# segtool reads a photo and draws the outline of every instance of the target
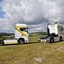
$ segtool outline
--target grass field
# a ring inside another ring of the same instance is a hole
[[[32,43],[28,44],[18,45],[19,44],[13,45],[8,45],[0,46],[0,64],[64,64],[64,42],[60,42],[49,44],[38,43],[37,40],[38,38],[42,36],[43,35],[39,35],[33,34],[30,36],[30,42]]]

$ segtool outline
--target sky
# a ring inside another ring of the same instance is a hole
[[[27,24],[30,29],[29,28],[29,32],[46,31],[47,23],[52,22],[58,22],[62,24],[64,27],[64,0],[0,0],[0,32],[7,32],[11,33],[14,32],[14,28],[15,24],[19,23],[23,24]]]

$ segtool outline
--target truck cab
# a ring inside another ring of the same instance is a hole
[[[49,39],[50,37],[50,42],[59,41],[60,41],[64,40],[64,32],[63,34],[64,29],[63,29],[62,25],[56,22],[54,23],[48,23],[47,28],[47,32]]]
[[[16,24],[15,27],[15,39],[17,39],[19,44],[22,43],[27,43],[29,41],[28,36],[29,38],[28,30],[28,26],[25,24]]]
[[[51,23],[53,24],[49,23],[48,22],[47,28],[47,32],[48,36],[58,36],[58,24],[56,23]]]

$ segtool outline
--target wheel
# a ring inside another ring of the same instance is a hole
[[[54,43],[54,38],[50,38],[50,43]]]
[[[24,44],[24,42],[25,44],[24,39],[19,39],[18,42],[20,44]]]
[[[0,45],[4,45],[4,41],[2,40],[0,40]]]
[[[63,40],[61,36],[60,35],[59,41],[62,41]]]

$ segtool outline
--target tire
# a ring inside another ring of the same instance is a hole
[[[60,35],[59,41],[63,41],[62,37]]]
[[[4,41],[2,40],[0,40],[0,45],[4,45]]]
[[[50,38],[50,43],[54,43],[54,38]]]
[[[19,39],[18,42],[20,44],[24,44],[25,43],[24,39]]]

